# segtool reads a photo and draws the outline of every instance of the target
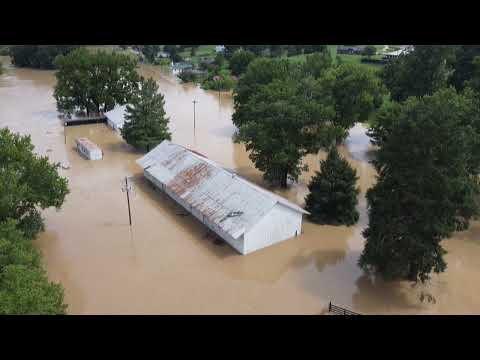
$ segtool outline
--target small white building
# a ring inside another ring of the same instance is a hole
[[[225,46],[223,45],[216,45],[215,48],[215,52],[218,53],[223,53],[225,49]]]
[[[88,139],[86,138],[80,138],[76,139],[77,150],[88,159],[91,160],[100,160],[103,158],[103,154],[101,149],[95,144]]]
[[[112,128],[115,131],[119,133],[123,127],[125,120],[126,105],[122,105],[124,106],[119,106],[110,111],[105,113],[105,115],[107,118],[107,122],[108,126]]]
[[[144,176],[158,189],[164,192],[211,230],[242,254],[246,254],[299,235],[301,234],[302,218],[307,211],[283,198],[252,183],[199,154],[193,151],[167,141],[163,142],[136,162],[144,169]]]

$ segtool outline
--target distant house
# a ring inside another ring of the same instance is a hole
[[[158,55],[158,57],[163,58],[168,58],[170,57],[169,53],[164,52],[160,52],[156,55]]]
[[[215,52],[218,53],[223,53],[225,49],[225,46],[223,45],[216,45],[215,48]]]
[[[117,107],[116,108],[104,114],[106,117],[108,126],[112,128],[116,132],[120,133],[125,121],[125,117],[126,105],[121,106]]]
[[[283,198],[252,183],[198,153],[166,140],[136,162],[143,168],[145,177],[159,190],[165,193],[208,228],[212,232],[225,241],[242,254],[247,254],[301,234],[303,214],[310,214],[300,207]]]
[[[402,55],[404,55],[410,53],[412,50],[413,52],[413,46],[401,46],[399,50],[394,51],[385,53],[383,57],[385,60],[389,60],[394,59]]]
[[[172,69],[174,74],[177,74],[183,71],[188,70],[193,70],[193,64],[185,62],[181,62],[177,63],[172,63]]]

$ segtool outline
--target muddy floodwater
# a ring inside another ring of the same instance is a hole
[[[53,72],[13,68],[2,58],[7,67],[5,73],[0,76],[0,126],[31,135],[37,152],[48,156],[53,161],[68,162],[72,168],[59,172],[69,179],[71,192],[61,210],[45,210],[46,230],[34,243],[42,251],[50,279],[63,284],[70,314],[322,314],[329,301],[360,313],[371,314],[480,314],[480,288],[477,284],[480,273],[480,223],[475,222],[468,231],[457,234],[443,243],[447,251],[448,271],[434,278],[424,290],[436,297],[436,303],[422,303],[419,299],[420,290],[403,283],[384,283],[366,276],[356,264],[365,242],[360,233],[367,223],[365,192],[375,182],[375,173],[368,161],[370,146],[363,125],[354,126],[341,152],[358,172],[361,193],[359,203],[360,220],[355,227],[319,226],[304,220],[303,235],[245,256],[240,255],[227,245],[220,245],[205,236],[207,229],[189,216],[181,216],[181,209],[167,197],[153,190],[143,178],[140,167],[134,162],[143,154],[136,152],[104,124],[88,125],[64,128],[57,115],[53,93],[55,78]],[[231,138],[235,130],[230,119],[233,111],[232,97],[228,93],[207,92],[190,84],[181,84],[166,70],[151,66],[141,66],[141,74],[155,78],[164,94],[173,141],[198,151],[217,162],[264,186],[261,176],[250,161],[243,145],[233,143]],[[276,192],[302,206],[307,190],[306,185],[326,154],[320,153],[306,158],[311,169],[286,191]],[[87,137],[104,149],[104,160],[88,161],[80,157],[73,144],[77,137]],[[129,229],[126,195],[121,191],[125,176],[132,176],[133,193],[131,199],[133,228]],[[196,100],[196,132],[193,131],[193,100]]]

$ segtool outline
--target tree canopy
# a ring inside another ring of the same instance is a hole
[[[171,135],[168,129],[168,124],[169,120],[166,116],[164,105],[165,104],[163,95],[158,92],[158,86],[154,80],[150,78],[146,81],[142,80],[140,88],[132,98],[131,103],[127,105],[125,117],[126,121],[121,131],[122,135],[126,142],[141,150],[148,151],[163,141],[171,139]]]
[[[142,52],[146,59],[151,63],[153,63],[161,49],[161,45],[143,45],[142,50]]]
[[[245,143],[247,150],[251,152],[249,156],[259,170],[264,171],[264,178],[275,185],[287,187],[287,176],[289,175],[296,180],[302,170],[306,170],[307,166],[302,166],[301,160],[306,154],[316,152],[323,146],[328,146],[342,131],[329,120],[333,115],[333,109],[331,105],[325,102],[321,92],[317,91],[315,81],[310,79],[300,82],[290,79],[277,79],[260,87],[246,104],[244,111],[250,119],[240,126],[238,140]]]
[[[373,162],[378,174],[377,184],[367,192],[369,224],[363,233],[366,243],[359,262],[364,269],[373,271],[388,279],[426,282],[432,272],[442,272],[447,267],[444,258],[445,251],[439,243],[455,231],[466,229],[470,220],[479,214],[479,135],[478,100],[470,95],[459,94],[453,89],[442,89],[429,96],[411,97],[402,103],[391,106],[383,112],[382,116],[385,126],[377,137],[380,147]]]
[[[398,101],[402,101],[411,96],[417,96],[430,95],[434,92],[446,86],[452,73],[452,65],[455,59],[455,47],[448,45],[416,45],[413,51],[407,54],[399,56],[398,58],[389,62],[382,70],[380,75],[389,91],[393,100]]]
[[[60,208],[63,203],[68,192],[68,183],[67,179],[60,177],[57,171],[59,164],[49,164],[48,157],[42,157],[33,153],[33,147],[30,137],[12,133],[6,128],[2,128],[0,134],[0,222],[9,218],[17,219],[20,228],[28,238],[33,238],[39,231],[43,230],[43,221],[37,208],[44,209],[50,207]]]
[[[241,50],[236,52],[235,52],[231,58],[229,64],[233,75],[238,76],[242,75],[246,70],[250,62],[254,59],[255,59],[255,55],[252,52],[248,51]]]
[[[336,147],[332,147],[329,152],[326,160],[321,161],[320,172],[316,172],[308,187],[310,191],[306,198],[306,204],[305,209],[311,213],[309,217],[314,222],[322,224],[329,224],[340,225],[338,224],[352,225],[358,221],[359,214],[356,208],[358,201],[357,197],[360,190],[356,186],[357,177],[356,172],[339,154]]]
[[[450,84],[454,86],[458,90],[463,89],[468,81],[473,77],[475,77],[476,70],[475,59],[476,57],[480,56],[480,45],[463,45],[455,47],[455,61],[453,66],[454,70],[450,79]]]
[[[286,187],[288,174],[296,180],[302,169],[301,160],[307,153],[317,152],[321,147],[330,146],[332,141],[340,142],[347,136],[348,130],[357,121],[364,121],[382,104],[384,91],[380,81],[373,72],[358,65],[348,64],[333,66],[330,56],[324,53],[307,56],[306,64],[300,64],[281,59],[257,58],[248,65],[246,73],[240,78],[234,93],[234,103],[235,111],[232,117],[234,123],[239,129],[238,141],[244,141],[257,168],[263,171],[266,180]]]
[[[33,246],[31,240],[45,227],[39,209],[52,207],[59,209],[62,205],[68,192],[67,180],[59,176],[57,169],[59,164],[50,164],[47,157],[42,157],[34,154],[30,137],[12,133],[6,127],[0,130],[0,314],[63,314],[67,308],[63,303],[63,289],[60,285],[49,282],[40,260],[40,254]]]
[[[55,69],[55,58],[60,55],[65,55],[80,46],[74,45],[14,45],[10,47],[10,55],[12,59],[12,63],[16,66],[21,67],[27,67],[43,69]]]
[[[137,60],[127,54],[101,52],[92,53],[83,48],[71,51],[68,55],[57,57],[56,64],[59,69],[56,73],[57,83],[55,87],[54,96],[57,102],[58,111],[70,114],[78,112],[94,113],[105,112],[113,109],[117,104],[122,105],[128,103],[134,91],[138,86],[139,76],[136,70]]]
[[[49,281],[40,261],[40,254],[18,228],[18,223],[14,220],[0,221],[0,314],[5,315],[38,314],[64,314],[67,306],[63,302],[64,295],[62,286]]]

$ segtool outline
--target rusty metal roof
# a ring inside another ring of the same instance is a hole
[[[300,213],[309,214],[304,209],[275,194],[268,191],[225,169],[216,163],[179,145],[165,141],[136,162],[144,169],[147,175],[164,184],[180,198],[202,214],[208,222],[216,225],[236,239],[251,228],[267,214],[278,202]]]

